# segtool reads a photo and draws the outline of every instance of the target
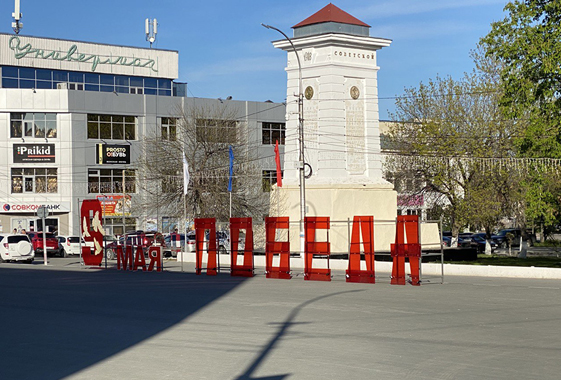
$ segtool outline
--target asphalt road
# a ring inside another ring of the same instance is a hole
[[[349,284],[339,272],[331,282],[311,282],[297,276],[291,280],[272,280],[260,275],[250,279],[233,278],[225,273],[215,277],[193,275],[192,265],[184,264],[184,274],[176,262],[168,262],[164,273],[124,272],[83,268],[76,258],[61,259],[53,258],[50,266],[6,263],[0,265],[0,379],[291,379],[558,379],[561,372],[561,335],[558,330],[561,317],[561,281],[462,277],[447,277],[444,284],[433,282],[419,287],[390,285],[386,275],[380,276],[375,284]]]

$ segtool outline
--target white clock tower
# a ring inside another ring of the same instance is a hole
[[[299,191],[300,155],[298,95],[300,79],[303,96],[303,128],[304,146],[306,205],[306,216],[329,216],[332,221],[346,221],[356,215],[373,215],[376,220],[394,220],[397,212],[397,196],[392,184],[382,178],[382,159],[380,145],[377,78],[378,69],[376,55],[378,50],[391,44],[391,40],[369,36],[369,26],[330,3],[318,12],[294,26],[293,48],[288,40],[273,41],[274,47],[284,50],[288,53],[287,72],[287,118],[283,186],[273,189],[271,215],[288,215],[291,221],[300,221],[300,195]],[[332,252],[347,252],[347,225],[339,231],[331,229]],[[386,245],[394,239],[395,227],[385,232],[376,225],[375,230],[375,249],[387,250]],[[291,234],[291,241],[297,241],[297,235]],[[300,59],[301,72],[297,58],[295,51]]]

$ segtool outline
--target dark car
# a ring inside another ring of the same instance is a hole
[[[509,239],[510,238],[511,247],[518,247],[520,244],[520,239],[522,235],[521,229],[504,229],[499,231],[496,235],[492,235],[492,239],[496,241],[497,245],[502,248],[508,247]],[[536,235],[530,232],[526,232],[528,244],[529,246],[533,246],[536,241]]]
[[[479,254],[480,253],[486,252],[485,251],[487,240],[479,234],[475,234],[471,236],[471,237],[470,245],[476,248]],[[491,248],[491,252],[495,251],[497,247],[497,245],[491,238],[489,242]]]

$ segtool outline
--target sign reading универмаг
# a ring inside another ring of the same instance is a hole
[[[55,163],[55,144],[13,144],[13,163]]]
[[[130,145],[117,145],[101,144],[97,144],[97,164],[130,164]]]

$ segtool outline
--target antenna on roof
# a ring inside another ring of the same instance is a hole
[[[20,0],[15,0],[15,9],[11,16],[16,20],[12,23],[12,27],[15,33],[19,35],[19,31],[23,28],[23,23],[20,23],[20,18],[21,20],[22,15],[20,12]]]
[[[146,40],[150,42],[150,48],[152,48],[152,43],[156,40],[157,28],[157,21],[155,18],[152,20],[148,19],[145,19],[145,28]]]

